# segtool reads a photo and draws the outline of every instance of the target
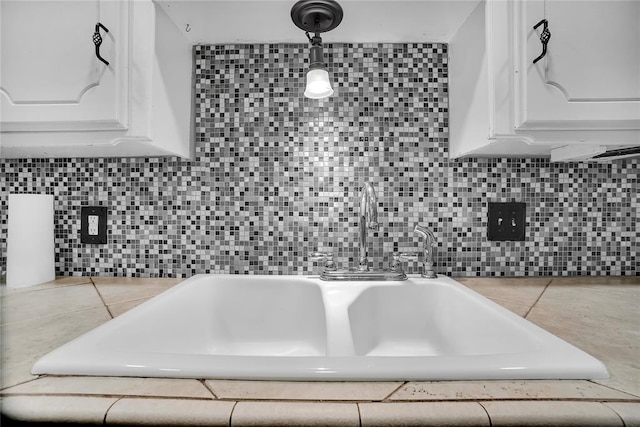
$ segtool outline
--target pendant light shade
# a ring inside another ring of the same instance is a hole
[[[331,96],[334,92],[331,86],[328,70],[319,68],[317,69],[311,69],[307,72],[306,79],[306,88],[304,94],[307,97],[313,99],[322,99]]]
[[[324,63],[322,43],[321,37],[317,34],[312,39],[310,36],[310,41],[312,45],[310,52],[310,62],[309,69],[306,75],[306,88],[304,94],[306,97],[314,99],[321,99],[331,96],[334,92],[331,86],[329,74]]]
[[[342,19],[343,13],[339,4],[333,0],[300,0],[291,8],[291,17],[296,26],[304,30],[311,45],[309,70],[306,74],[306,88],[304,94],[307,98],[319,99],[331,96],[334,92],[332,88],[328,72],[324,62],[322,43],[320,33],[328,31],[338,26]],[[310,31],[314,33],[313,37],[309,36]]]

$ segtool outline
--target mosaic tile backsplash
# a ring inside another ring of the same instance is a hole
[[[308,49],[307,44],[197,46],[194,50],[196,67],[196,161],[172,158],[1,160],[0,265],[6,266],[7,194],[12,191],[55,194],[56,266],[59,275],[185,277],[199,273],[309,274],[320,270],[307,256],[314,250],[332,250],[342,266],[357,264],[358,241],[357,196],[362,183],[371,180],[378,193],[380,230],[369,234],[369,250],[372,266],[387,266],[393,251],[419,251],[422,243],[413,230],[417,222],[433,229],[437,237],[436,272],[459,276],[614,275],[638,275],[640,263],[638,217],[638,161],[619,161],[608,164],[551,164],[547,159],[448,159],[448,89],[446,44],[326,44],[325,57],[334,81],[335,95],[327,100],[309,100],[302,96]],[[488,201],[526,201],[526,242],[494,242],[486,240]],[[108,245],[80,244],[80,206],[105,205],[108,211]],[[419,261],[406,266],[410,273],[419,272]]]

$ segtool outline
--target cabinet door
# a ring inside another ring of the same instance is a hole
[[[516,86],[515,126],[517,130],[572,129],[600,130],[615,129],[640,129],[640,1],[585,1],[545,0],[545,1],[514,2],[514,31],[516,43],[516,72],[520,79]],[[543,52],[540,37],[543,27],[532,29],[542,18],[547,19],[551,34],[546,56],[535,64],[531,62]]]
[[[0,1],[2,62],[0,84],[3,131],[117,130],[127,128],[127,55],[126,40],[127,22],[126,3],[119,1],[96,0],[74,1],[4,1]],[[92,38],[97,22],[101,22],[110,32],[100,31],[103,40],[100,50],[101,55],[109,62],[108,66],[97,59]]]

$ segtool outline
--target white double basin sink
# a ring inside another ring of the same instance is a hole
[[[577,348],[448,278],[426,279],[413,277],[401,282],[325,282],[316,277],[300,276],[197,275],[145,303],[55,350],[38,361],[32,369],[32,374],[251,379],[329,380],[544,379],[584,379],[607,378],[607,371],[603,364]]]

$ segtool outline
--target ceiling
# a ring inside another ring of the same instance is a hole
[[[337,28],[322,35],[324,43],[340,42],[357,43],[390,42],[449,42],[480,0],[338,0],[344,12],[343,20]],[[268,43],[306,43],[307,39],[302,31],[295,26],[290,17],[290,10],[297,0],[156,0],[193,44]]]

